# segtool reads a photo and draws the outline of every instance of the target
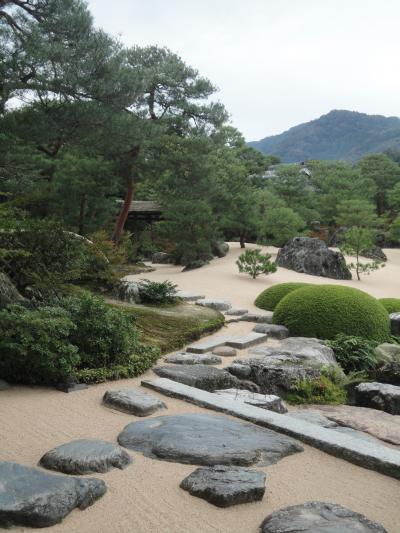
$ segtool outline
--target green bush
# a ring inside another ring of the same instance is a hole
[[[335,383],[325,376],[320,376],[322,377],[309,381],[308,380],[300,381],[294,386],[293,391],[286,396],[286,400],[291,404],[340,404],[345,403],[347,397],[345,391],[342,387]]]
[[[240,273],[247,273],[254,279],[261,274],[267,274],[276,272],[277,268],[276,263],[271,262],[271,255],[267,254],[262,254],[260,249],[247,249],[244,253],[240,255],[236,263]]]
[[[302,288],[310,284],[298,282],[300,283],[283,283],[274,285],[266,289],[257,297],[255,301],[255,305],[260,308],[266,310],[273,311],[280,301],[289,293],[299,288]]]
[[[389,314],[390,313],[400,312],[400,298],[385,298],[377,300],[385,307]]]
[[[146,279],[140,281],[140,297],[143,303],[156,304],[162,305],[163,304],[170,304],[175,302],[178,300],[177,293],[177,286],[169,281],[158,282],[154,282]]]
[[[378,300],[360,290],[338,285],[315,285],[301,288],[288,294],[283,298],[274,311],[273,320],[275,324],[285,325],[293,336],[317,337],[321,339],[332,339],[340,333],[347,335],[362,337],[380,342],[384,342],[388,340],[390,334],[389,329],[389,314]]]
[[[375,353],[375,349],[378,343],[361,337],[338,334],[333,340],[327,341],[327,345],[331,347],[334,351],[335,355],[337,361],[346,373],[365,371],[367,372],[375,368],[377,361],[377,357]]]

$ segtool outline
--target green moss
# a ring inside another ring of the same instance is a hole
[[[332,339],[338,334],[352,335],[381,342],[387,341],[389,337],[389,314],[380,302],[366,293],[357,289],[336,285],[314,285],[298,289],[288,294],[283,298],[274,311],[273,320],[275,324],[285,325],[293,336],[316,337],[322,339]]]
[[[321,376],[320,378],[310,381],[299,381],[290,393],[286,396],[286,400],[291,404],[341,404],[345,403],[347,396],[345,390],[337,384],[333,383],[330,379],[325,376]]]
[[[310,284],[298,282],[300,283],[284,283],[275,285],[270,287],[266,289],[257,297],[255,301],[255,305],[260,308],[266,310],[273,311],[280,301],[288,294],[293,291],[310,285]]]
[[[391,313],[400,312],[400,298],[384,298],[378,300],[385,308],[388,312],[389,313]]]

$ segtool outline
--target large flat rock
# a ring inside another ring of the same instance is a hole
[[[273,395],[266,395],[240,389],[226,389],[214,391],[216,392],[214,393],[234,402],[243,402],[260,408],[269,410],[280,413],[286,413],[288,410],[284,402],[279,396]]]
[[[388,533],[380,524],[370,521],[367,517],[336,504],[316,501],[284,508],[273,513],[266,518],[261,525],[261,533],[301,533]]]
[[[248,466],[255,464],[268,465],[275,463],[285,456],[304,450],[297,442],[290,438],[254,425],[231,419],[225,416],[194,413],[174,416],[162,416],[129,424],[124,429],[118,436],[118,442],[129,449],[142,452],[145,456],[179,463],[205,465],[225,465]]]
[[[267,341],[267,335],[262,333],[250,332],[251,333],[236,336],[228,338],[226,345],[238,349],[245,349],[250,347],[261,343]]]
[[[273,316],[273,312],[269,311],[265,311],[265,312],[261,314],[259,313],[247,313],[244,315],[240,317],[240,321],[254,322],[259,323],[267,323],[272,324]]]
[[[56,447],[44,454],[40,460],[39,465],[45,468],[58,471],[67,474],[78,474],[103,473],[108,471],[113,468],[125,469],[132,461],[131,457],[126,451],[116,444],[100,440],[78,439]]]
[[[187,347],[186,351],[192,353],[205,353],[211,351],[220,346],[224,346],[229,338],[232,336],[224,335],[226,336],[217,336],[210,339],[200,341],[194,344]]]
[[[165,362],[173,364],[178,364],[193,365],[197,364],[214,365],[222,363],[222,358],[212,353],[198,354],[185,352],[181,352],[168,356],[165,360]]]
[[[227,311],[232,308],[232,307],[231,303],[227,300],[223,299],[214,299],[205,298],[201,299],[197,299],[196,304],[201,306],[210,308],[219,311]]]
[[[13,526],[46,527],[52,526],[58,523],[75,508],[85,509],[106,493],[106,486],[103,481],[95,478],[78,478],[61,475],[50,474],[41,470],[9,462],[2,462],[0,464],[0,527],[7,528]]]
[[[281,355],[294,357],[299,363],[304,364],[337,365],[333,350],[329,347],[320,339],[303,337],[288,337],[283,340],[278,347],[261,347],[253,349],[249,352],[251,355],[262,356],[279,356]]]
[[[297,420],[286,415],[277,413],[249,405],[243,402],[233,402],[217,395],[191,387],[166,379],[157,379],[155,380],[143,380],[142,385],[169,396],[177,398],[202,407],[225,413],[291,436],[319,449],[358,465],[395,478],[400,479],[400,451],[390,448],[379,443],[371,442],[351,436],[301,420]]]
[[[269,338],[273,338],[275,339],[282,340],[289,337],[289,330],[285,326],[270,324],[256,324],[253,329],[254,332],[266,334]]]
[[[194,301],[194,302],[200,299],[204,299],[205,297],[206,296],[193,292],[186,291],[180,290],[178,290],[176,294],[177,297],[184,301],[185,301],[189,302]]]
[[[384,411],[394,415],[400,415],[400,386],[396,386],[388,384],[375,382],[371,383],[360,383],[355,389],[356,404],[364,407],[368,407]]]
[[[219,466],[203,467],[197,469],[181,482],[180,487],[188,492],[192,495],[203,499],[219,507],[227,508],[233,505],[247,503],[261,500],[265,492],[265,482],[266,476],[263,472],[252,470],[247,468],[218,465]]]
[[[243,308],[232,308],[228,310],[227,310],[225,314],[227,315],[234,316],[240,316],[248,313],[248,310]]]
[[[202,365],[176,365],[172,366],[159,366],[152,369],[158,376],[176,381],[190,386],[209,391],[234,387],[238,385],[238,379],[227,371],[210,366]]]
[[[105,393],[103,397],[103,404],[110,408],[114,409],[141,417],[148,416],[161,409],[165,409],[166,407],[165,403],[155,396],[132,389],[121,389],[119,390],[110,390]]]

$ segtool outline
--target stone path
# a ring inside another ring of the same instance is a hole
[[[273,395],[266,395],[239,389],[224,389],[214,391],[214,393],[232,402],[243,402],[250,405],[280,413],[286,413],[288,410],[284,402],[279,396]]]
[[[217,365],[222,363],[222,359],[217,355],[211,353],[199,354],[183,352],[178,352],[180,353],[173,354],[165,358],[165,362],[173,364],[181,364],[192,365],[196,364],[213,365]]]

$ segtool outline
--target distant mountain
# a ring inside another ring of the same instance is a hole
[[[291,128],[281,134],[268,137],[248,144],[266,154],[279,156],[284,163],[297,162],[310,159],[333,160],[346,160],[355,161],[370,153],[382,152],[390,148],[400,149],[400,118],[377,115],[373,115],[343,110],[334,110],[317,119]]]

